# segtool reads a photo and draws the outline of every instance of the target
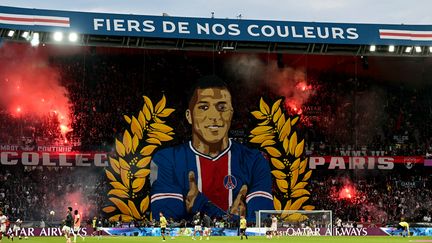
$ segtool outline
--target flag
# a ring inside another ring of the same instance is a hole
[[[33,25],[59,27],[70,27],[70,18],[68,17],[52,16],[47,16],[27,14],[28,15],[20,14],[12,14],[0,13],[0,24],[21,25]]]

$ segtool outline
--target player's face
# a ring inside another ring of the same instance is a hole
[[[228,140],[228,132],[230,127],[233,114],[233,109],[231,101],[231,95],[227,89],[219,88],[208,88],[204,89],[198,89],[196,90],[194,102],[191,107],[187,110],[186,115],[189,123],[192,124],[192,133],[202,141],[207,144],[213,144],[221,142],[224,139]]]

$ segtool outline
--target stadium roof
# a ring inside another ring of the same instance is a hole
[[[0,6],[0,38],[7,41],[30,41],[34,44],[67,44],[91,46],[107,46],[158,49],[194,50],[207,51],[228,51],[251,52],[331,54],[409,56],[432,56],[432,25],[395,25],[332,23],[227,19],[136,15],[60,11],[7,7]]]

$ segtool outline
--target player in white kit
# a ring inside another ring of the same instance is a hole
[[[0,213],[0,243],[2,242],[3,235],[4,236],[6,236],[6,224],[8,219],[6,215],[5,216],[1,210]]]
[[[269,238],[270,236],[270,239],[274,236],[278,235],[277,234],[277,225],[278,221],[275,215],[272,215],[271,220],[270,234]]]

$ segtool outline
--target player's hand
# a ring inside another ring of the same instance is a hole
[[[232,214],[246,215],[246,208],[247,210],[246,203],[246,196],[248,188],[247,185],[243,185],[240,190],[237,196],[232,205],[230,212]]]
[[[186,205],[186,209],[188,213],[191,213],[195,200],[197,197],[199,192],[195,178],[195,175],[193,171],[190,171],[188,175],[189,181],[189,191],[186,197],[185,203]]]

